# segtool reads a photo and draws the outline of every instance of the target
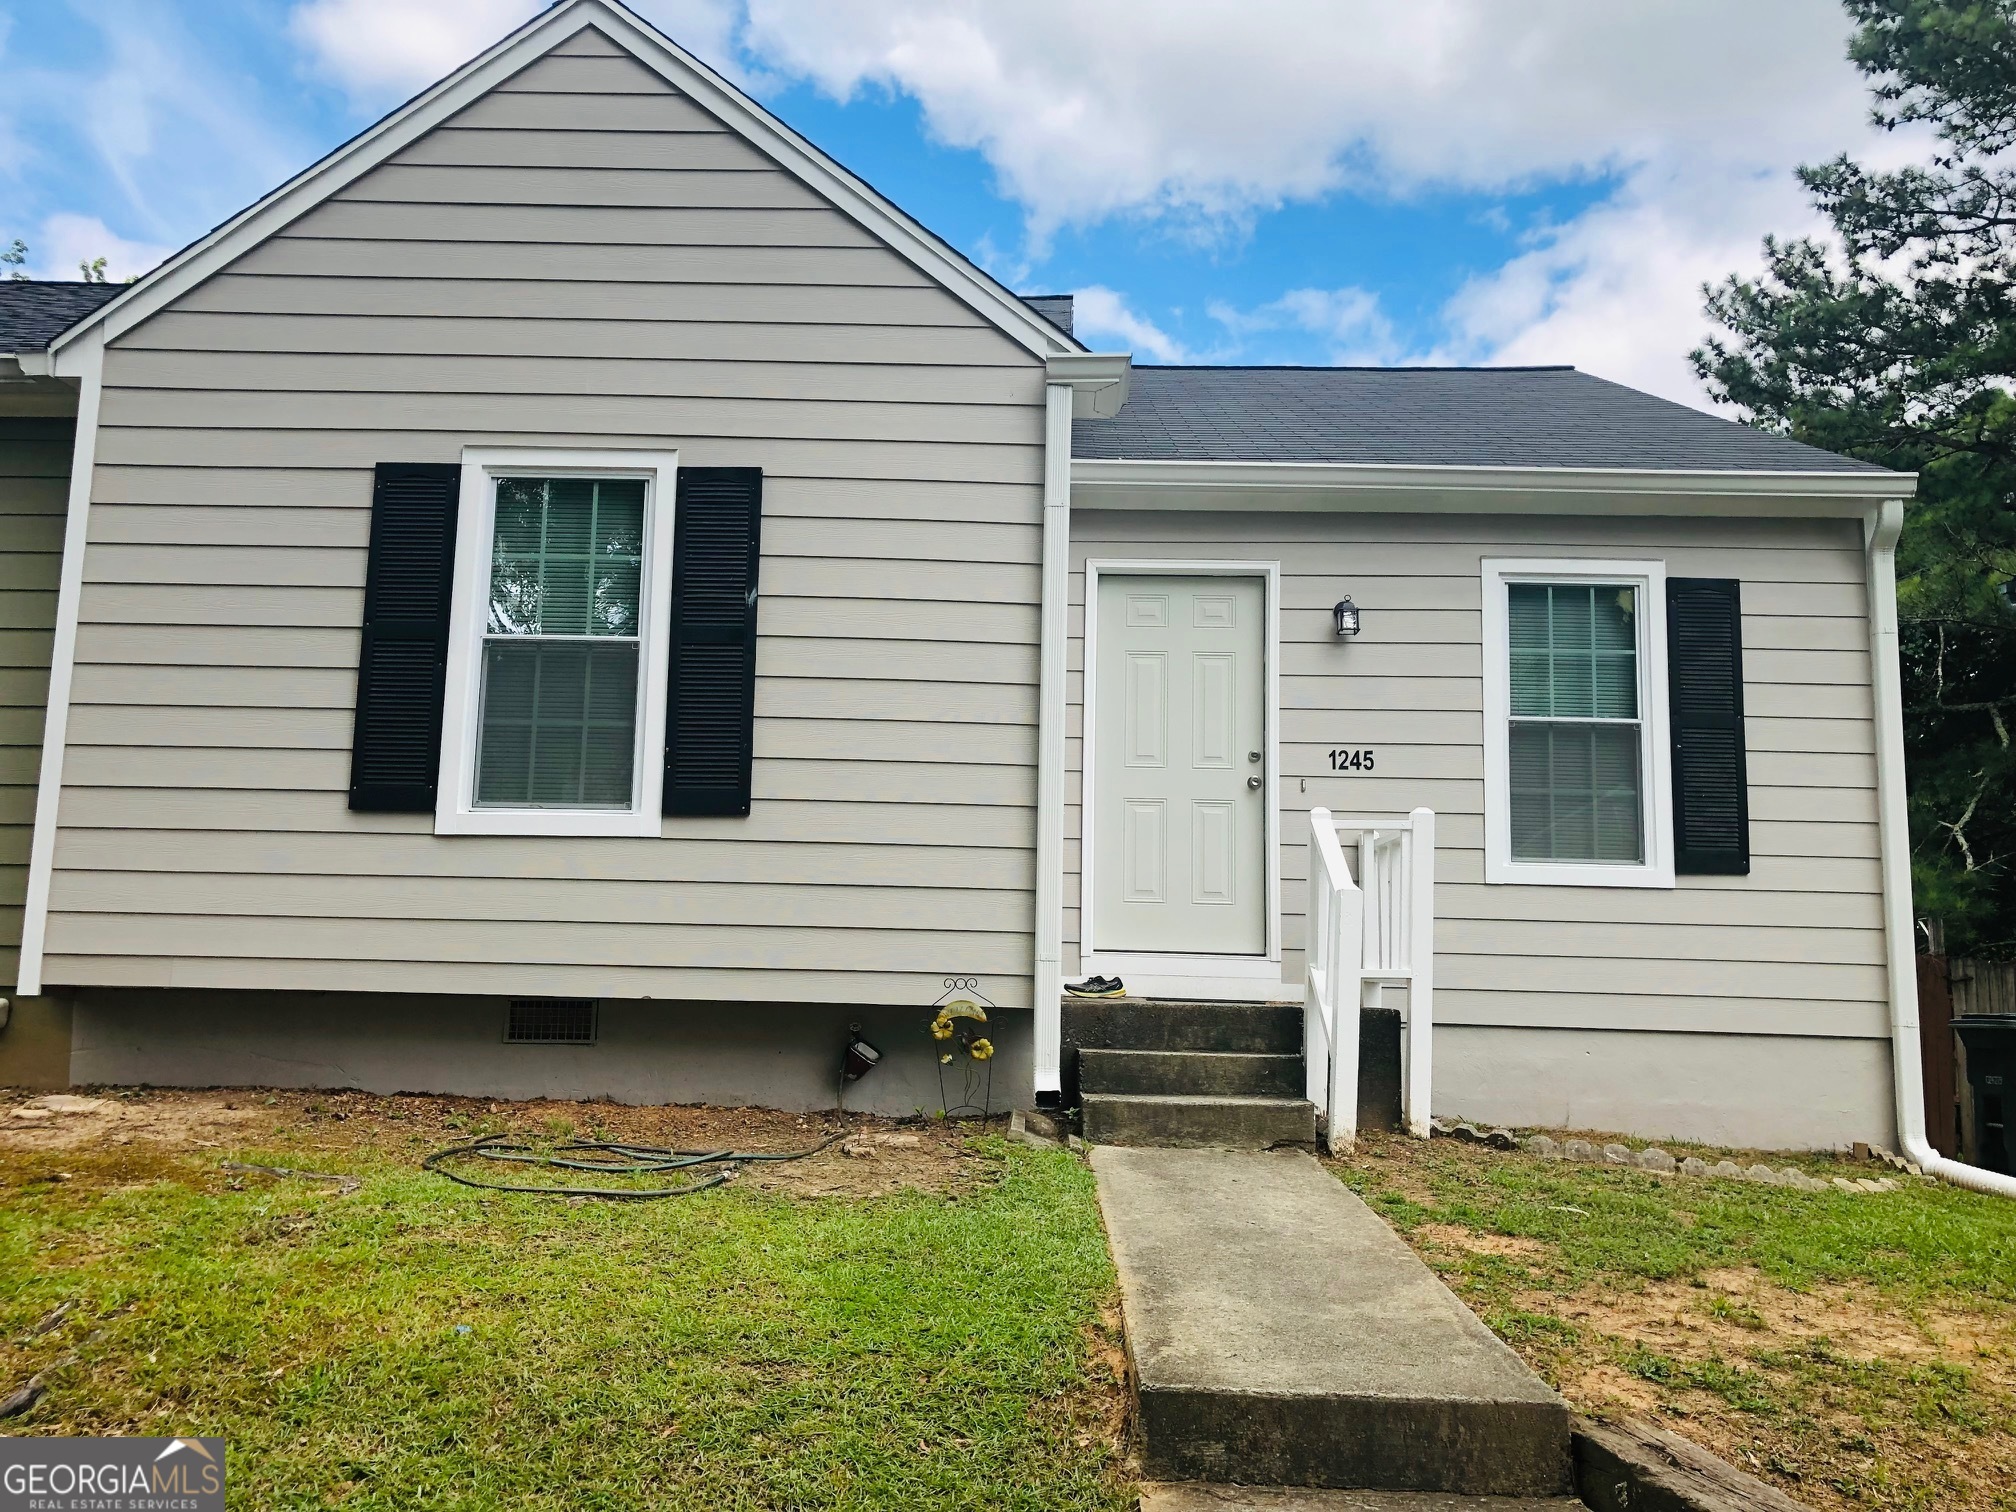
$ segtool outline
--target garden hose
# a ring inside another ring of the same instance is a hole
[[[568,1141],[543,1150],[501,1133],[429,1154],[422,1162],[423,1168],[469,1188],[535,1195],[597,1198],[622,1201],[651,1200],[689,1195],[727,1183],[740,1163],[796,1161],[819,1153],[846,1136],[843,1130],[804,1150],[776,1153],[723,1150],[689,1151],[657,1146],[605,1141]],[[640,1175],[710,1166],[722,1167],[704,1178],[677,1186],[654,1188],[619,1188],[523,1185],[478,1179],[447,1168],[447,1162],[463,1157],[613,1175]]]

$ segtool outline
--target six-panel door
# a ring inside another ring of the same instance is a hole
[[[1265,953],[1265,830],[1264,587],[1258,578],[1107,575],[1099,579],[1094,680],[1094,946],[1099,951],[1259,956]]]

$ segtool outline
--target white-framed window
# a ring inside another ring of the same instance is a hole
[[[1487,559],[1482,563],[1487,882],[1593,886],[1671,887],[1674,881],[1667,697],[1664,563],[1657,561]]]
[[[457,834],[656,836],[661,828],[676,454],[470,447],[463,452],[436,833]]]

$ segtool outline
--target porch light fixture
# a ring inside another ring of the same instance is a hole
[[[1347,639],[1358,634],[1360,629],[1360,611],[1348,595],[1335,604],[1333,611],[1336,635],[1341,639]]]

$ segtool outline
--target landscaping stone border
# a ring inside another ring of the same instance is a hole
[[[1507,1151],[1521,1151],[1541,1158],[1622,1166],[1658,1175],[1739,1180],[1808,1192],[1839,1191],[1852,1196],[1900,1190],[1900,1183],[1893,1178],[1818,1178],[1792,1166],[1773,1168],[1760,1162],[1746,1168],[1729,1159],[1711,1163],[1693,1155],[1678,1159],[1656,1144],[1637,1149],[1616,1142],[1600,1145],[1577,1137],[1561,1141],[1540,1133],[1522,1138],[1505,1128],[1481,1129],[1469,1123],[1454,1123],[1437,1119],[1430,1125],[1433,1134]],[[1899,1159],[1895,1165],[1913,1176],[1923,1176],[1916,1165]]]

